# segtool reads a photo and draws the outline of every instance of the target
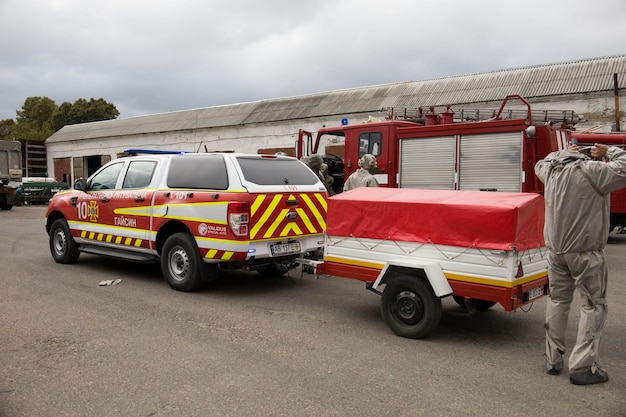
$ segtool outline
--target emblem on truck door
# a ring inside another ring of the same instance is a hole
[[[298,214],[295,212],[289,212],[286,214],[286,218],[290,220],[294,220],[298,218]]]

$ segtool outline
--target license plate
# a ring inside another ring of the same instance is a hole
[[[291,254],[296,253],[300,253],[300,242],[293,242],[291,243],[286,243],[276,244],[270,245],[271,256],[278,256]]]
[[[544,287],[543,285],[538,287],[530,289],[527,293],[527,301],[530,301],[539,297],[543,295],[544,293]]]

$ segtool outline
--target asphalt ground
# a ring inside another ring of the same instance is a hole
[[[567,372],[555,377],[543,372],[545,298],[536,302],[526,310],[508,314],[499,306],[469,317],[450,298],[444,300],[444,314],[440,326],[427,339],[411,340],[393,335],[383,322],[379,310],[380,298],[358,281],[328,276],[319,277],[292,271],[289,277],[267,279],[250,272],[225,273],[222,279],[195,293],[181,293],[170,289],[161,276],[158,266],[134,264],[83,254],[76,265],[57,265],[50,256],[43,218],[46,208],[26,206],[0,212],[0,417],[63,416],[563,416],[626,417],[626,236],[612,237],[606,251],[610,269],[608,298],[609,313],[601,346],[600,361],[610,374],[609,383],[583,387],[570,385]],[[568,342],[574,342],[578,313],[574,308],[568,330]],[[121,279],[117,286],[98,286],[99,281]]]

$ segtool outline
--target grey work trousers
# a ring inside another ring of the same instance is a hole
[[[565,336],[570,308],[575,290],[576,289],[581,298],[580,315],[576,342],[569,358],[569,373],[592,370],[597,360],[599,344],[607,313],[606,294],[608,275],[608,269],[603,251],[557,254],[548,250],[548,267],[550,286],[550,294],[547,304],[545,325],[546,333],[546,355],[549,362],[554,364],[566,351]]]

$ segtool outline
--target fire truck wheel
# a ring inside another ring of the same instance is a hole
[[[492,307],[496,304],[496,302],[476,299],[471,299],[471,301],[474,305],[477,311],[486,311]],[[464,297],[458,296],[453,296],[453,298],[458,305],[464,309],[467,309],[467,305],[466,305]]]
[[[76,262],[80,254],[78,247],[72,236],[68,225],[65,219],[56,219],[50,228],[49,237],[49,244],[52,257],[57,263],[66,264],[70,264]]]
[[[188,233],[181,232],[173,234],[165,242],[161,257],[161,265],[162,273],[171,288],[180,291],[190,292],[198,289],[205,283],[204,274],[207,270],[204,266],[199,254],[199,251],[193,237]]]
[[[422,278],[414,276],[399,276],[388,282],[383,291],[381,302],[381,313],[385,322],[392,331],[399,336],[416,339],[423,337],[438,325],[441,319],[442,313],[441,301],[434,293],[428,282]]]

